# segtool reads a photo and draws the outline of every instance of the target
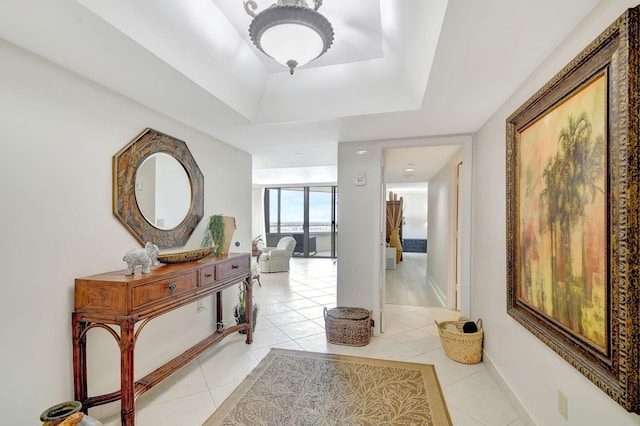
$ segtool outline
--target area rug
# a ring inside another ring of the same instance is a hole
[[[273,349],[267,355],[202,426],[224,425],[424,425],[443,426],[452,425],[433,365],[392,361],[349,356],[278,349]]]

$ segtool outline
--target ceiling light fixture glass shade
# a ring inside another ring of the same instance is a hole
[[[278,62],[288,67],[292,75],[296,67],[302,66],[324,54],[333,43],[334,33],[331,23],[321,14],[317,10],[322,4],[322,0],[314,0],[314,9],[308,7],[306,0],[281,0],[256,15],[254,12],[258,5],[252,0],[244,1],[245,11],[254,18],[249,27],[249,33],[252,41],[258,49]]]

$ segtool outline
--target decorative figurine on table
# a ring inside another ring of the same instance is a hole
[[[151,242],[147,242],[144,248],[138,248],[130,250],[124,257],[123,261],[127,262],[127,266],[126,275],[130,275],[134,274],[134,270],[137,264],[142,266],[142,273],[150,273],[150,267],[157,264],[157,258],[159,254],[159,250],[157,246]]]

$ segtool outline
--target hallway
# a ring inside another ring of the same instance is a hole
[[[403,253],[403,260],[396,265],[396,269],[389,269],[385,271],[386,284],[385,301],[388,304],[427,307],[444,307],[442,303],[431,286],[427,282],[426,277],[427,253]]]
[[[448,359],[443,350],[434,321],[443,321],[458,318],[457,312],[439,308],[425,308],[413,306],[387,305],[388,327],[385,333],[372,339],[369,345],[362,347],[341,346],[327,343],[324,330],[323,307],[334,308],[336,297],[336,264],[330,259],[292,258],[290,272],[261,275],[262,286],[255,287],[255,298],[260,307],[253,344],[246,345],[243,335],[237,334],[230,336],[138,399],[136,421],[138,426],[158,426],[165,425],[200,426],[269,351],[273,347],[434,364],[454,426],[522,426],[522,423],[484,364],[466,365]],[[107,426],[120,425],[119,404],[113,403],[91,409],[90,414],[99,419]]]

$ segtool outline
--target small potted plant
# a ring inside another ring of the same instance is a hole
[[[209,217],[201,245],[203,247],[210,247],[214,245],[214,242],[217,245],[214,251],[214,256],[220,255],[223,247],[224,241],[225,225],[222,215],[213,215]]]
[[[218,256],[228,254],[229,250],[236,227],[235,217],[231,216],[224,216],[221,214],[215,214],[217,215],[209,216],[201,245],[203,247],[210,247],[215,244],[214,256]]]
[[[252,241],[252,254],[253,256],[257,256],[264,245],[264,241],[261,233],[260,235],[256,236]]]
[[[246,288],[244,283],[240,283],[239,286],[238,304],[234,307],[234,313],[235,319],[237,324],[241,324],[246,323],[246,312],[245,308],[246,296]],[[258,310],[258,305],[252,300],[252,331],[255,331],[257,320]],[[242,334],[246,334],[246,330],[241,330],[240,333]],[[253,267],[252,272],[253,274]]]

